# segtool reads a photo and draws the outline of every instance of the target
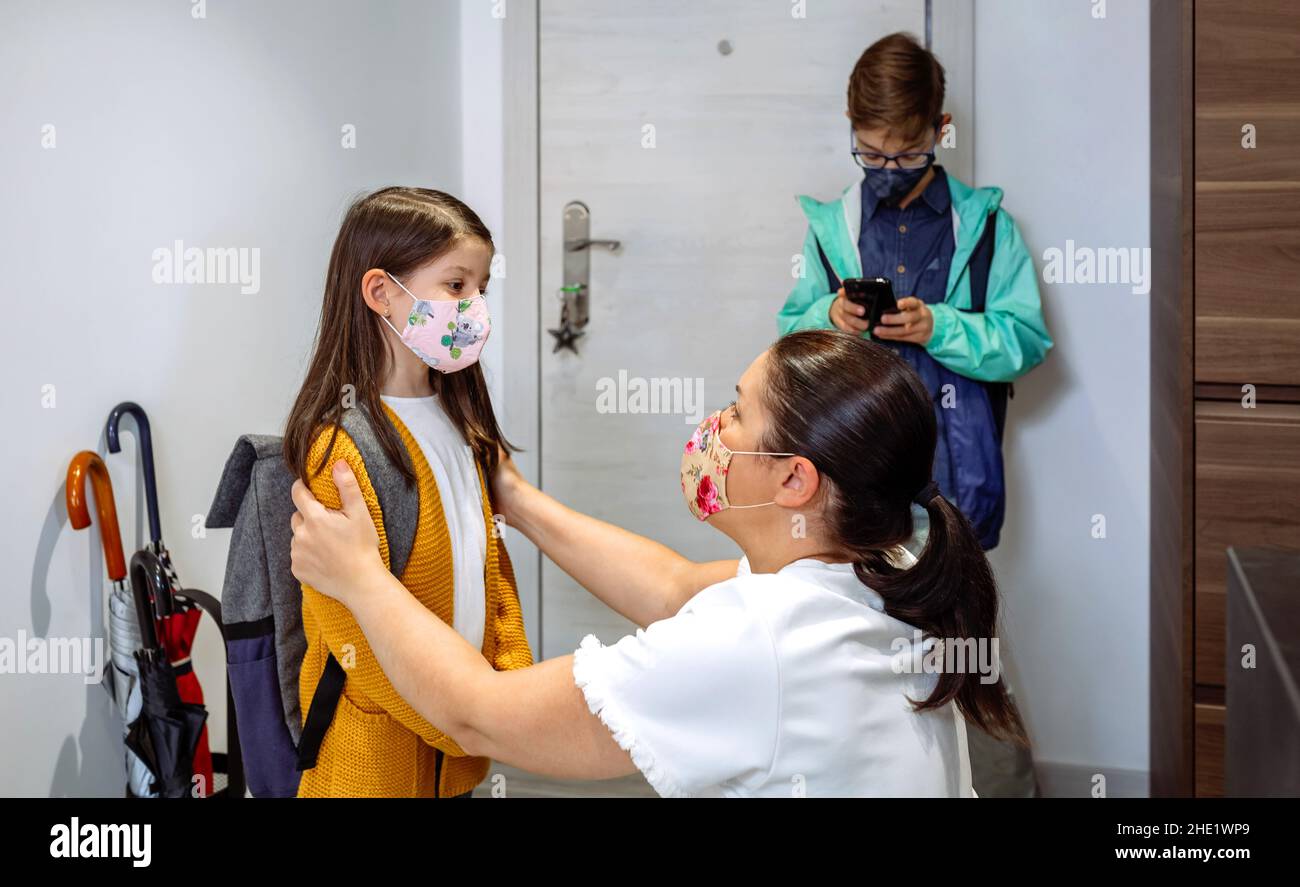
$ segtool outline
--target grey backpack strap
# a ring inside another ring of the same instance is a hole
[[[389,548],[391,573],[400,577],[411,554],[419,513],[419,489],[407,485],[405,479],[383,449],[366,411],[358,408],[344,410],[339,424],[357,446],[378,499]],[[316,686],[298,742],[296,768],[301,771],[316,767],[320,747],[333,718],[346,681],[346,672],[331,653]],[[409,466],[409,457],[403,447],[400,454]]]
[[[408,486],[406,480],[383,449],[367,412],[360,408],[351,408],[343,412],[340,424],[356,445],[366,466],[367,473],[378,498],[389,548],[391,573],[401,576],[411,555],[419,513],[419,491],[413,486]],[[409,468],[410,458],[403,447],[401,454],[404,462]],[[382,421],[389,422],[385,415]]]

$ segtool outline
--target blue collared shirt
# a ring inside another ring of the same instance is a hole
[[[864,179],[861,188],[861,225],[858,244],[864,277],[884,277],[891,280],[896,298],[915,296],[927,303],[942,302],[945,295],[949,269],[955,249],[950,193],[945,172],[941,166],[935,165],[933,179],[923,192],[904,209],[880,203]]]

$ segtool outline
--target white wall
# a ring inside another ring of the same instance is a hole
[[[477,213],[491,231],[498,250],[489,289],[491,309],[497,309],[506,297],[509,271],[501,241],[505,213],[502,20],[493,16],[494,3],[489,0],[459,0],[460,31],[460,84],[462,183],[457,195]],[[508,332],[503,326],[504,310],[492,310],[493,330],[484,349],[482,361],[494,404],[504,400],[504,381],[500,369]]]
[[[191,3],[154,0],[112,5],[84,0],[57,4],[6,4],[0,42],[0,83],[5,94],[0,125],[0,265],[5,271],[0,347],[3,411],[11,430],[0,469],[0,557],[9,578],[0,597],[0,635],[79,636],[102,631],[103,567],[96,530],[76,533],[68,525],[62,497],[67,463],[78,449],[98,449],[111,468],[128,556],[146,536],[135,502],[135,440],[127,433],[123,454],[106,455],[102,427],[112,405],[130,398],[145,406],[153,425],[163,530],[184,584],[220,593],[229,531],[189,534],[209,507],[221,467],[238,433],[279,432],[298,386],[318,318],[324,273],[343,210],[356,193],[389,184],[416,184],[456,191],[461,185],[460,36],[458,0],[299,0],[210,2],[203,20],[191,18]],[[77,676],[0,675],[0,795],[119,795],[123,787],[121,729],[100,686],[85,686]],[[261,291],[243,296],[236,285],[158,285],[151,281],[152,251],[180,239],[188,246],[260,248]],[[213,705],[213,746],[224,749],[224,656],[210,625],[201,631],[194,661]],[[339,144],[345,123],[358,128],[355,150]],[[56,148],[42,149],[43,125],[56,126]],[[55,385],[55,408],[42,406],[45,385]]]
[[[1106,773],[1109,784],[1143,792],[1148,761],[1148,302],[1125,285],[1043,284],[1045,316],[1056,344],[1045,364],[1016,384],[1008,421],[1008,518],[1001,545],[993,558],[1006,599],[1009,670],[1051,789],[1082,795],[1092,773]],[[1090,2],[1043,3],[1039,0],[979,0],[975,20],[975,183],[1005,188],[1004,206],[1014,215],[1041,271],[1043,250],[1053,246],[1148,247],[1148,8],[1142,1],[1109,0],[1105,19],[1094,19]],[[1093,539],[1093,515],[1105,515],[1107,538]]]

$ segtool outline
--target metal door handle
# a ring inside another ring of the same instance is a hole
[[[621,247],[621,241],[613,239],[594,239],[590,237],[590,211],[582,201],[571,201],[564,207],[562,224],[563,236],[563,281],[558,294],[562,302],[560,325],[558,329],[547,330],[556,338],[555,350],[566,348],[576,353],[575,343],[589,319],[590,277],[590,251],[597,246],[615,254]]]
[[[622,243],[618,240],[611,240],[591,239],[585,238],[568,241],[566,241],[566,251],[571,252],[579,251],[592,247],[604,247],[614,252],[620,249]]]

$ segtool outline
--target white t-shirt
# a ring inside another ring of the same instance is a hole
[[[952,702],[937,710],[914,713],[906,697],[926,699],[938,675],[893,664],[920,662],[912,627],[884,613],[880,596],[856,579],[852,566],[801,558],[774,574],[753,574],[743,558],[736,577],[703,589],[678,612],[608,646],[588,634],[573,655],[573,676],[588,703],[660,796],[773,796],[973,796],[964,720]],[[900,552],[900,567],[915,563],[910,553]],[[919,650],[929,650],[936,641],[925,639]]]
[[[475,461],[471,450],[434,395],[422,397],[401,397],[381,395],[381,399],[393,409],[418,443],[435,477],[451,542],[454,591],[453,617],[455,630],[477,649],[482,648],[486,615],[485,589],[486,531],[481,489]]]

